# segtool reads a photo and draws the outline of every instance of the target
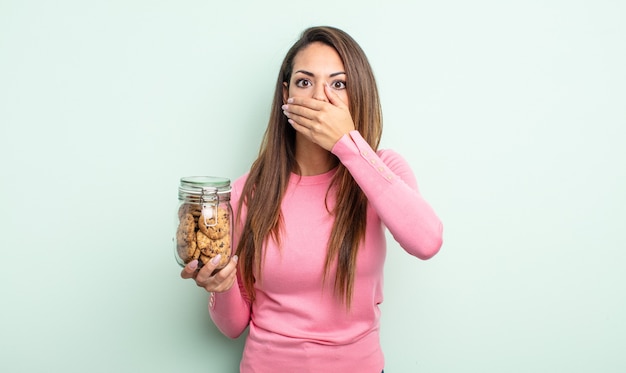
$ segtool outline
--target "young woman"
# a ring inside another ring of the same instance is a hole
[[[407,253],[426,260],[437,253],[442,243],[442,223],[420,194],[415,177],[404,159],[392,150],[377,150],[382,131],[382,116],[376,84],[369,62],[358,44],[343,31],[328,26],[306,29],[286,55],[279,73],[269,122],[258,157],[248,173],[234,182],[231,199],[236,216],[234,243],[238,254],[217,274],[211,275],[219,258],[198,270],[196,260],[189,263],[180,274],[210,292],[209,312],[217,327],[227,336],[235,338],[250,327],[240,366],[241,372],[381,372],[385,363],[379,340],[379,305],[382,301],[383,265],[386,253],[385,226]]]

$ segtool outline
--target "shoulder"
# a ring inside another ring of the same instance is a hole
[[[231,197],[231,201],[238,201],[239,197],[242,194],[243,188],[248,177],[249,173],[246,173],[241,176],[235,179],[232,184]]]
[[[247,171],[246,173],[242,175],[235,179],[232,185],[234,190],[236,188],[240,190],[241,190],[247,179],[249,174]]]

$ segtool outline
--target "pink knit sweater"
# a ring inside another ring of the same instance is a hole
[[[235,339],[249,326],[249,333],[246,341],[240,368],[242,373],[309,372],[340,372],[379,373],[383,369],[384,359],[379,340],[379,305],[383,300],[383,268],[386,252],[384,226],[388,229],[396,240],[408,253],[422,259],[428,259],[437,253],[442,243],[442,224],[430,206],[420,195],[414,175],[406,162],[396,153],[390,150],[374,152],[356,130],[338,140],[332,151],[347,168],[369,199],[365,242],[359,249],[351,310],[346,308],[333,292],[334,276],[330,276],[324,285],[322,279],[327,242],[333,223],[324,203],[327,190],[335,170],[320,175],[304,177],[293,174],[281,205],[284,222],[280,248],[271,240],[266,248],[266,256],[260,280],[255,283],[256,301],[250,304],[241,285],[235,285],[228,292],[212,294],[208,310],[217,327],[227,336]],[[247,174],[233,183],[231,199],[235,209]],[[332,197],[329,201],[331,208],[336,203]]]

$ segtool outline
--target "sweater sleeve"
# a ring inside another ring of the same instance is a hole
[[[209,301],[209,312],[212,319],[216,326],[222,333],[230,338],[237,338],[244,332],[249,323],[251,315],[251,305],[242,284],[241,279],[238,272],[236,282],[227,292],[211,293]],[[239,188],[240,183],[235,182],[231,193],[231,200],[234,216],[237,216],[236,210],[238,206]],[[239,240],[240,227],[235,226],[233,237],[232,248],[236,248]]]
[[[219,293],[211,293],[209,301],[209,312],[214,323],[221,332],[228,337],[233,339],[239,337],[247,327],[250,319],[250,305],[242,295],[242,291],[238,281],[228,291]]]
[[[431,207],[420,194],[415,177],[407,162],[398,154],[390,150],[375,152],[363,138],[358,131],[352,131],[341,138],[334,146],[332,151],[351,174],[366,196],[383,223],[387,227],[394,238],[407,252],[421,259],[429,259],[438,252],[442,244],[443,226],[440,220]]]

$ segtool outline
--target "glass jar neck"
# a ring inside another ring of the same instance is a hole
[[[206,176],[194,176],[190,177],[184,177],[180,179],[179,192],[179,200],[192,203],[218,203],[224,201],[230,201],[230,193],[231,191],[230,180],[226,178]]]

